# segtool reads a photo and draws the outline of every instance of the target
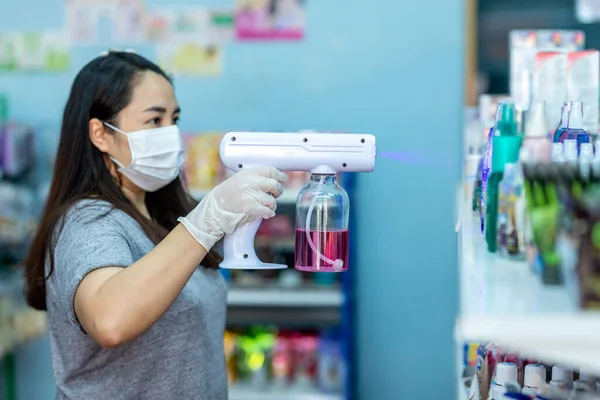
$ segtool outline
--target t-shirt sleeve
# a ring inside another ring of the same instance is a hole
[[[62,303],[70,319],[74,324],[79,325],[74,308],[74,297],[80,283],[86,275],[97,269],[105,267],[127,267],[134,262],[131,250],[127,241],[124,230],[118,222],[117,216],[120,211],[116,210],[110,210],[109,206],[90,205],[88,206],[76,206],[66,214],[62,228],[57,233],[54,249],[54,270],[51,279],[56,286],[57,300]]]

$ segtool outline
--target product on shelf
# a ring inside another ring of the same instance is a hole
[[[576,100],[582,102],[584,106],[583,111],[582,129],[595,135],[598,131],[600,100],[600,52],[596,50],[588,50],[584,51],[572,52],[568,54],[566,77],[567,83],[567,99]]]
[[[498,102],[497,107],[495,121],[494,125],[490,128],[487,139],[487,144],[484,149],[481,170],[481,190],[479,198],[479,204],[478,208],[480,213],[481,223],[481,231],[484,233],[486,217],[487,195],[487,186],[489,177],[491,173],[492,165],[493,137],[495,137],[499,128],[499,123],[501,122],[504,110],[508,111],[507,107],[513,102],[506,100]]]
[[[523,191],[523,179],[521,165],[514,163],[505,164],[503,177],[498,186],[498,217],[497,250],[500,255],[517,260],[525,259],[524,225],[525,219],[525,201]]]
[[[0,271],[0,358],[12,350],[19,345],[40,336],[46,332],[47,326],[46,313],[31,309],[26,304],[22,296],[22,282],[21,275],[11,270]]]
[[[492,343],[481,343],[477,351],[478,355],[477,367],[471,385],[461,387],[466,393],[466,398],[482,400],[488,399],[493,400],[509,398],[565,400],[588,399],[600,399],[600,388],[598,375],[590,372],[584,368],[574,370],[571,366],[560,364],[552,365],[528,359],[519,354],[511,353],[503,353],[502,349]],[[468,372],[470,367],[465,364],[463,368]],[[461,381],[471,383],[465,379],[464,373]]]
[[[303,393],[320,392],[338,394],[343,391],[346,378],[346,368],[340,340],[337,335],[331,332],[320,333],[293,331],[279,331],[272,327],[255,326],[235,333],[228,330],[225,337],[226,356],[229,382],[232,386],[249,387],[259,392],[274,389]]]
[[[549,136],[550,132],[546,118],[546,103],[542,101],[536,101],[531,104],[528,113],[527,122],[522,146],[528,153],[529,161],[540,162],[549,162],[551,153],[552,141]]]
[[[567,140],[575,140],[577,151],[579,152],[581,144],[590,142],[589,134],[583,128],[583,103],[578,101],[573,101],[571,102],[566,102],[563,108],[563,114],[564,114],[561,125],[554,135],[554,141],[563,143]],[[565,118],[567,119],[565,124]]]
[[[186,168],[185,170],[188,186],[193,191],[205,191],[210,190],[216,186],[222,180],[224,172],[219,153],[219,146],[223,135],[219,133],[202,133],[200,134],[186,134],[183,139],[186,146]]]
[[[551,52],[538,52],[535,56],[533,79],[533,88],[532,99],[543,101],[547,104],[546,115],[548,125],[554,128],[557,126],[561,118],[559,107],[568,98],[567,93],[566,77],[567,65],[567,53],[558,51]]]
[[[14,122],[0,124],[0,178],[15,180],[21,178],[32,170],[35,164],[35,133],[32,128],[23,124]]]
[[[27,186],[0,181],[0,268],[4,265],[12,266],[20,262],[25,257],[28,243],[36,227],[36,217],[38,210],[38,206],[34,192]]]
[[[531,82],[534,72],[536,56],[537,52],[565,52],[580,51],[584,49],[585,45],[585,34],[581,31],[557,30],[514,30],[510,32],[509,40],[510,58],[510,94],[519,109],[527,109],[533,99],[532,86]]]
[[[510,163],[515,163],[518,159],[519,152],[522,138],[517,131],[517,125],[515,119],[515,108],[513,104],[507,103],[502,104],[501,120],[498,124],[498,131],[493,138],[492,154],[491,173],[488,179],[488,183],[486,193],[486,227],[485,232],[488,249],[492,253],[496,251],[497,245],[498,198],[498,186],[503,177],[505,164]]]

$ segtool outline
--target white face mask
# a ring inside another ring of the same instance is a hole
[[[118,171],[142,189],[148,192],[154,192],[164,187],[177,178],[185,161],[184,149],[179,129],[176,125],[127,133],[103,121],[106,126],[116,131],[123,134],[127,137],[131,154],[131,162],[129,166],[124,166],[114,158],[109,156],[119,167]]]

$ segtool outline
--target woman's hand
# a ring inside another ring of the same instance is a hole
[[[268,219],[275,215],[276,205],[275,198],[279,197],[283,190],[282,183],[289,179],[286,174],[273,167],[257,167],[239,172],[223,182],[212,190],[191,213],[178,219],[191,235],[208,251],[226,234],[230,234],[239,227],[258,218]]]

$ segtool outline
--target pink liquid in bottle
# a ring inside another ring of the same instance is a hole
[[[328,231],[308,231],[315,248],[324,256],[329,259],[334,261],[338,259],[343,261],[343,266],[337,269],[331,264],[321,258],[319,254],[313,251],[307,239],[306,229],[297,229],[295,239],[295,267],[297,270],[311,272],[342,272],[348,270],[348,230]]]

